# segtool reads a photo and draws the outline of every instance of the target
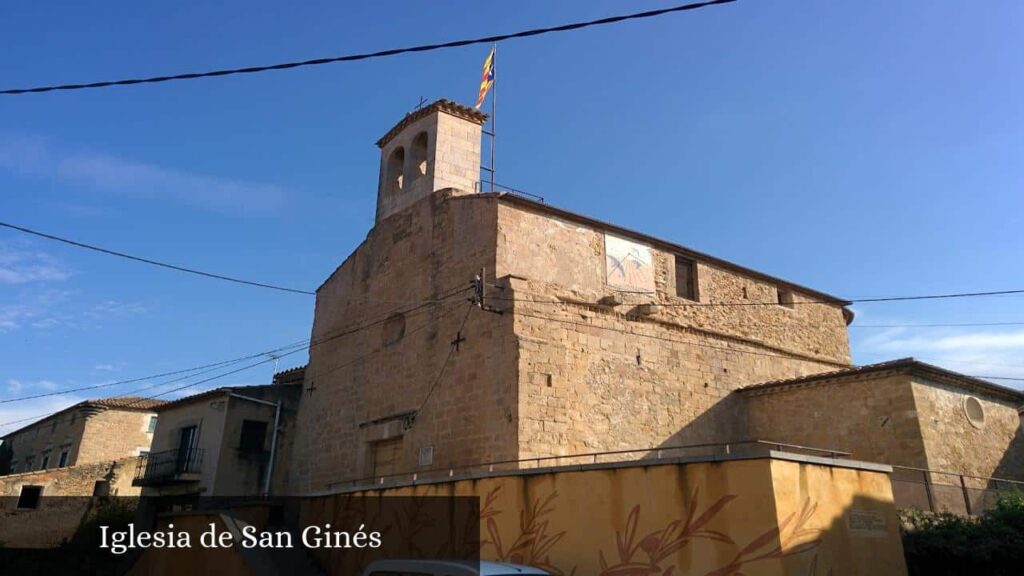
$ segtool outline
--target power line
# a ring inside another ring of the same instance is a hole
[[[621,329],[570,320],[534,315],[518,312],[519,315],[548,321],[621,333],[630,336],[645,338],[729,352],[788,359],[789,360],[800,359],[799,352],[788,355],[718,346],[697,342],[681,340],[660,336],[638,333]],[[1007,380],[1017,380],[1024,381],[1024,378],[996,376],[983,376],[967,375],[973,378]],[[839,363],[826,360],[816,360],[805,356],[802,361],[813,362],[830,362],[834,364]],[[855,368],[860,366],[852,363],[849,367]]]
[[[186,73],[141,78],[94,82],[81,84],[68,84],[0,90],[0,95],[12,95],[58,91],[67,91],[164,82],[255,73],[321,65],[333,63],[366,60],[409,53],[424,52],[481,44],[490,44],[500,41],[582,29],[590,27],[654,17],[735,2],[737,0],[709,0],[666,8],[561,25],[552,27],[538,28],[512,33],[473,39],[467,39],[366,53],[321,58],[250,67]]]
[[[36,399],[45,397],[58,396],[78,392],[111,387],[174,375],[190,373],[178,380],[186,379],[196,375],[196,371],[210,368],[214,369],[234,364],[250,359],[287,350],[299,346],[304,346],[310,341],[305,340],[268,351],[205,365],[169,372],[125,380],[94,385],[46,393],[0,400],[0,404],[3,404]]]
[[[141,397],[120,407],[129,408],[137,405],[144,400],[152,400],[164,395],[189,388],[237,373],[275,360],[277,358],[271,357],[249,365],[180,387],[176,388],[148,397]],[[189,375],[184,377],[151,385],[119,395],[115,395],[109,398],[128,397],[145,390],[163,386],[199,375],[213,371],[213,369]],[[67,408],[53,412],[1,423],[1,427],[37,419],[44,419],[59,413]],[[283,357],[303,351],[299,349],[277,356]]]
[[[777,301],[763,302],[703,302],[669,303],[653,302],[662,307],[679,308],[768,306],[786,306],[818,304],[839,305],[846,305],[856,303],[868,303],[906,301],[983,297],[1024,294],[1024,289],[994,291],[919,295],[852,299],[848,300],[811,300],[799,301],[783,304]],[[559,305],[583,305],[599,307],[603,305],[597,302],[590,303],[586,302],[535,300],[520,298],[513,298],[491,297],[491,300],[522,302],[534,304]]]
[[[36,399],[45,397],[58,396],[81,391],[112,387],[137,382],[179,374],[190,373],[208,368],[216,368],[239,363],[243,361],[263,356],[271,356],[274,360],[274,355],[292,348],[304,346],[308,344],[310,349],[316,346],[353,333],[372,327],[384,322],[396,313],[410,314],[433,304],[442,302],[472,288],[465,287],[452,291],[446,292],[434,300],[418,301],[420,305],[402,311],[392,310],[380,319],[348,330],[324,336],[317,340],[303,340],[272,349],[232,359],[190,368],[114,382],[100,384],[46,393],[0,400],[0,404]],[[178,380],[186,379],[197,374],[190,374]],[[285,355],[277,355],[278,358]]]
[[[419,406],[414,413],[413,419],[418,415],[431,397],[441,380],[454,354],[458,347],[458,341],[465,326],[471,311],[476,307],[474,303],[470,303],[457,331],[456,341],[451,344],[447,355],[436,378]]]
[[[303,290],[241,279],[214,273],[207,272],[136,256],[56,236],[1,221],[0,226],[50,240],[126,259],[165,268],[219,280],[280,291],[308,295],[316,295],[314,291]]]
[[[977,323],[935,323],[913,324],[889,324],[863,325],[851,324],[849,328],[934,328],[957,327],[983,327],[1006,326],[1017,326],[1024,325],[1024,322],[1015,322],[999,322]]]
[[[331,334],[309,342],[309,349],[337,339],[381,324],[397,314],[405,314],[407,318],[427,307],[444,302],[469,290],[473,287],[471,285],[445,292],[433,300],[422,301],[419,305],[403,310],[391,310],[381,318],[356,327]],[[192,387],[279,359],[278,358],[301,352],[303,347],[243,367],[149,397],[141,398],[125,406],[131,406],[140,402]],[[272,350],[218,363],[164,374],[165,375],[179,374],[185,372],[193,372],[198,369],[211,367],[215,368],[238,363],[245,360],[278,352],[294,346],[290,345]],[[145,390],[163,386],[213,371],[213,370],[191,374],[169,381],[151,385],[119,395],[111,396],[110,398],[130,396]],[[0,428],[10,425],[37,419],[44,419],[67,409],[66,408],[50,413],[0,423]],[[65,394],[72,391],[64,391],[55,393],[23,398],[9,399],[5,402],[11,402],[39,397]],[[120,384],[152,378],[160,376],[149,376],[151,377],[119,382]],[[90,389],[115,384],[106,384],[82,389]]]

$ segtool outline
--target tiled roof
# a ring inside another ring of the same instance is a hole
[[[824,384],[836,379],[841,379],[887,372],[898,373],[910,373],[928,377],[935,380],[969,390],[981,392],[1017,402],[1024,402],[1024,392],[989,382],[982,379],[949,370],[908,357],[894,360],[793,378],[772,381],[746,386],[740,389],[740,393],[758,394]]]
[[[408,114],[377,141],[376,145],[382,148],[396,135],[412,123],[436,111],[442,111],[456,117],[482,124],[487,120],[488,115],[473,108],[467,107],[447,99],[441,99]]]
[[[253,393],[267,391],[295,391],[301,389],[301,383],[293,384],[261,385],[220,387],[165,403],[159,407],[157,411],[160,412],[173,408],[200,401],[204,401],[214,397],[226,395],[232,393],[245,394],[249,392]]]
[[[167,401],[148,398],[129,396],[117,397],[89,400],[83,404],[99,406],[114,409],[126,409],[147,411],[167,403]]]

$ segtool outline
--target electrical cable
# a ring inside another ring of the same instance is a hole
[[[423,52],[481,44],[490,44],[505,40],[529,37],[552,33],[572,31],[590,27],[617,23],[625,21],[649,18],[735,2],[737,0],[709,0],[665,8],[555,26],[472,39],[467,39],[366,53],[320,58],[267,65],[199,72],[183,73],[142,78],[102,81],[78,84],[67,84],[21,88],[1,89],[0,95],[13,95],[89,89],[123,86],[236,75],[322,65],[333,63],[359,61],[410,53]]]

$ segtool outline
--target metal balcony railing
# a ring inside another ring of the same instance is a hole
[[[199,448],[191,448],[186,450],[173,450],[158,452],[140,456],[137,464],[133,485],[141,486],[165,484],[192,481],[196,480],[201,469],[203,450]]]

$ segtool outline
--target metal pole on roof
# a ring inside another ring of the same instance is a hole
[[[492,68],[494,71],[494,77],[491,88],[491,138],[490,161],[490,191],[495,192],[495,152],[496,130],[496,42],[493,46]]]

